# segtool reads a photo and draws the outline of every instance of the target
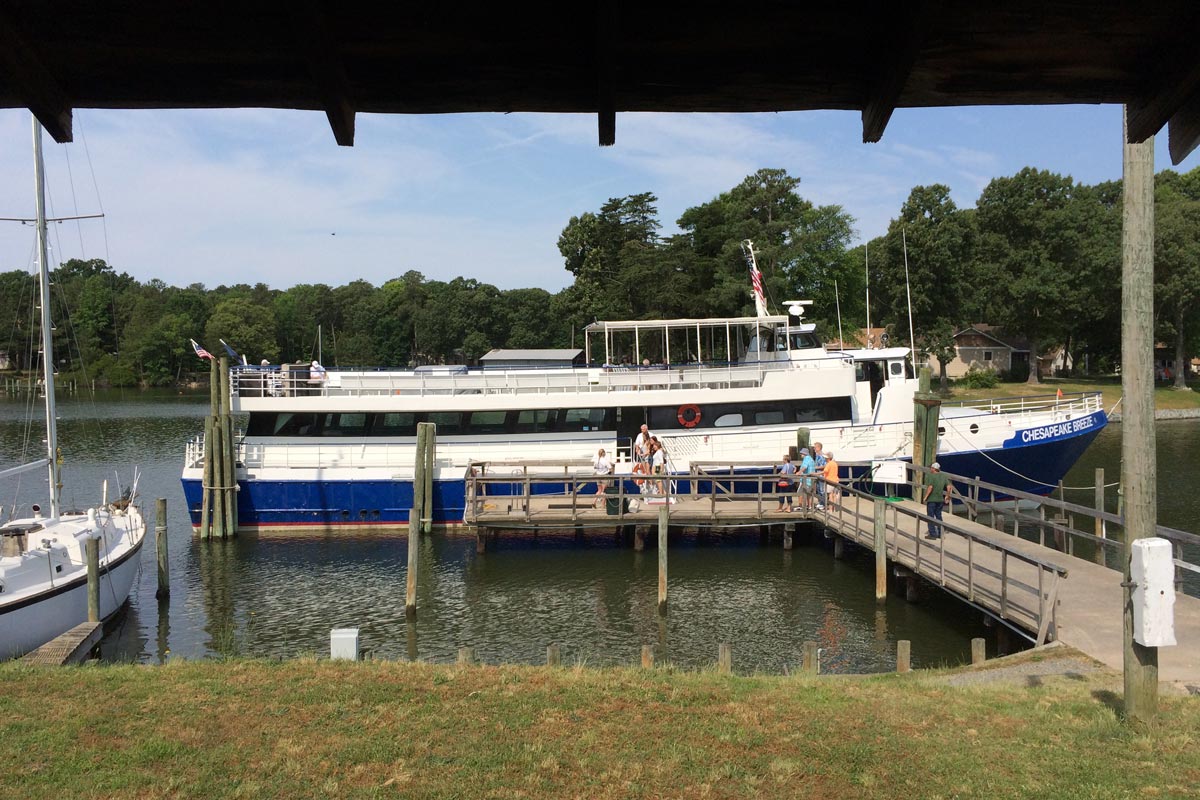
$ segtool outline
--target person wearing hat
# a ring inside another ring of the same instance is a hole
[[[932,518],[928,524],[928,532],[925,538],[933,540],[941,539],[941,525],[937,524],[941,522],[945,503],[949,501],[952,487],[947,476],[940,471],[940,465],[937,461],[930,466],[932,472],[925,476],[925,481],[923,489],[923,501],[926,505],[927,515]]]
[[[309,379],[310,391],[314,394],[320,394],[327,376],[325,368],[315,358],[311,363],[309,374]]]
[[[802,448],[800,451],[801,459],[798,472],[804,477],[800,480],[800,492],[798,505],[802,511],[813,511],[815,499],[815,482],[813,476],[816,470],[815,462],[808,448]]]

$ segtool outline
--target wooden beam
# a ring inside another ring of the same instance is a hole
[[[1178,165],[1200,145],[1200,91],[1198,91],[1172,116],[1169,122],[1169,131],[1168,136],[1169,152],[1173,165]]]
[[[616,73],[614,53],[616,30],[616,14],[615,3],[600,3],[597,7],[595,48],[597,112],[598,118],[598,142],[600,147],[611,146],[615,143],[616,93],[615,89]]]
[[[64,92],[52,75],[5,14],[0,13],[0,83],[9,83],[23,99],[25,104],[55,141],[62,144],[73,140],[72,120],[72,110]]]
[[[874,73],[867,88],[862,114],[864,143],[874,143],[880,140],[912,71],[920,45],[922,26],[922,3],[884,3],[875,50],[881,55],[874,66]]]
[[[342,61],[338,56],[329,33],[329,23],[317,0],[309,0],[298,7],[294,18],[296,34],[299,46],[338,145],[349,147],[354,145],[355,111],[351,98],[349,80]]]
[[[1188,103],[1189,98],[1194,98],[1200,90],[1200,59],[1191,64],[1190,69],[1177,78],[1167,82],[1167,85],[1152,95],[1147,96],[1142,102],[1132,102],[1127,107],[1127,140],[1129,144],[1139,143],[1156,134]]]

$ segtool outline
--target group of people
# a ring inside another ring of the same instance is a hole
[[[647,425],[643,424],[639,433],[634,442],[634,479],[639,488],[650,484],[652,493],[665,494],[664,476],[666,469],[667,455],[662,442],[650,432]],[[610,475],[614,470],[615,462],[601,447],[593,459],[593,467],[596,475]],[[606,481],[597,479],[596,498],[593,505],[598,506],[602,502]]]
[[[839,466],[832,451],[824,450],[822,443],[815,442],[811,451],[806,447],[800,450],[800,461],[798,465],[793,462],[790,454],[785,454],[778,470],[777,492],[779,496],[779,512],[822,510],[836,508],[840,500],[841,492],[839,486]]]

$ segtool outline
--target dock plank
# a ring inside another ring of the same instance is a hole
[[[21,658],[22,663],[35,666],[60,666],[82,662],[99,642],[103,634],[103,625],[99,622],[86,622],[78,625]]]

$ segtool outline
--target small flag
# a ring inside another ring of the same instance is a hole
[[[196,355],[202,359],[207,359],[214,360],[213,355],[199,345],[194,339],[189,339],[190,342],[194,350]]]
[[[220,342],[226,350],[229,356],[233,359],[234,363],[240,363],[242,360],[238,353],[227,343],[223,339],[219,339]]]
[[[1061,388],[1060,387],[1057,391],[1057,400],[1061,400],[1063,396],[1063,393]]]

